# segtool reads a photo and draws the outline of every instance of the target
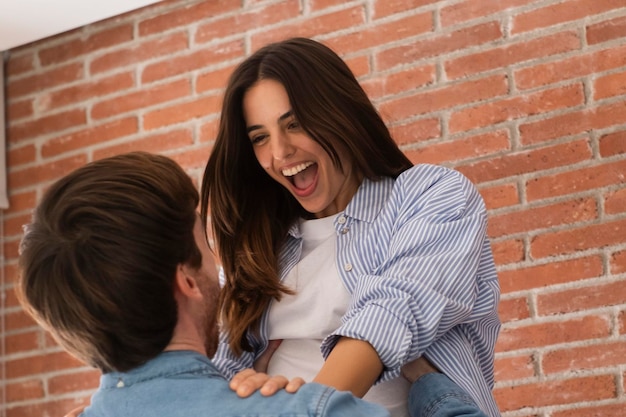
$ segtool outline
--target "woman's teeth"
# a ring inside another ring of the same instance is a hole
[[[314,163],[309,161],[295,166],[293,167],[282,170],[282,174],[287,177],[290,177],[295,175],[304,170],[310,166]]]

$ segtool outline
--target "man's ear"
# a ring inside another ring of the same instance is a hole
[[[202,295],[195,276],[193,269],[188,266],[183,264],[179,264],[176,271],[176,275],[175,286],[178,291],[182,294],[187,297],[201,297]]]

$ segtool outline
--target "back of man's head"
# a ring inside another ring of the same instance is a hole
[[[173,284],[177,266],[183,264],[200,267],[201,256],[194,239],[193,231],[197,216],[198,194],[191,180],[175,162],[163,156],[135,152],[104,159],[85,165],[55,183],[46,193],[34,213],[32,223],[25,227],[25,234],[20,249],[20,276],[18,293],[24,306],[65,348],[84,361],[104,371],[128,371],[160,353],[170,341],[177,319],[177,310],[173,292]]]

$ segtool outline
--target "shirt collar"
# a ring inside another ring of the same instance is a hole
[[[344,215],[370,223],[374,221],[385,204],[393,188],[394,180],[388,176],[376,181],[365,178],[362,182],[353,198],[349,203],[344,211]],[[295,238],[301,238],[301,233],[299,221],[295,221],[291,226],[288,232],[289,235]]]
[[[213,376],[222,377],[217,369],[208,358],[204,355],[194,351],[184,350],[164,351],[156,357],[141,365],[127,372],[112,372],[101,375],[101,385],[106,388],[122,388],[154,378],[188,373],[202,373]]]

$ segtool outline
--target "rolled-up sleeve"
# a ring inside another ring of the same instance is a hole
[[[486,239],[486,211],[482,199],[473,185],[457,171],[425,165],[413,169],[398,178],[388,199],[373,222],[355,220],[353,237],[346,237],[345,250],[340,250],[338,261],[352,266],[343,274],[352,292],[352,303],[339,328],[323,342],[322,351],[326,357],[340,336],[344,336],[367,341],[375,348],[386,368],[381,380],[397,376],[402,365],[420,356],[444,334],[457,325],[478,320],[492,313],[497,308],[498,286],[482,285],[481,279],[495,279],[495,270],[488,269],[492,277],[481,276],[481,261],[488,243]]]

